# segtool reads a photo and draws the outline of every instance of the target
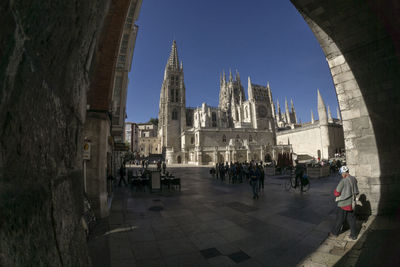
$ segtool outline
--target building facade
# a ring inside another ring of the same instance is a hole
[[[165,149],[165,158],[168,163],[180,163],[207,164],[219,162],[264,160],[267,154],[272,155],[272,148],[275,144],[275,123],[271,90],[269,86],[254,85],[248,77],[248,99],[245,98],[244,90],[239,75],[237,71],[234,79],[231,70],[227,79],[225,73],[220,77],[220,94],[218,107],[212,107],[203,102],[202,107],[194,108],[186,107],[183,65],[179,60],[175,40],[172,45],[171,53],[166,65],[161,89],[159,107],[159,124],[158,135],[161,147]]]
[[[337,119],[333,119],[329,106],[327,110],[319,90],[317,91],[318,102],[318,114],[319,120],[314,120],[313,112],[311,111],[311,123],[298,124],[296,119],[296,122],[291,121],[277,120],[277,124],[278,126],[276,136],[278,145],[289,144],[293,147],[293,153],[300,155],[305,155],[317,159],[328,159],[332,157],[337,153],[343,152],[345,147],[343,129],[339,110],[337,110]],[[289,112],[286,104],[286,113],[281,117],[279,107],[277,117],[285,118],[289,117]],[[292,114],[295,113],[292,101]]]
[[[209,164],[214,164],[218,162],[241,162],[254,160],[261,161],[277,160],[278,154],[287,153],[293,153],[294,157],[304,155],[310,158],[328,159],[344,150],[343,128],[338,109],[338,119],[333,119],[330,110],[326,108],[321,95],[318,90],[318,112],[319,120],[315,120],[311,110],[311,123],[299,123],[292,99],[290,103],[290,109],[286,98],[283,113],[278,100],[274,105],[270,83],[265,86],[252,83],[250,76],[247,81],[247,100],[238,71],[233,77],[231,70],[227,78],[224,70],[220,78],[219,106],[215,107],[202,103],[201,107],[186,107],[186,91],[184,79],[183,63],[179,61],[176,42],[173,41],[170,55],[165,68],[163,81],[160,94],[158,127],[150,123],[137,123],[137,134],[132,135],[132,140],[137,140],[137,148],[131,150],[144,158],[152,154],[163,154],[167,163],[172,164],[186,163],[198,165]]]
[[[125,122],[125,141],[129,143],[130,151],[134,153],[135,156],[143,157],[147,157],[151,154],[161,154],[162,150],[160,144],[160,140],[157,135],[158,129],[157,125],[150,123],[141,123]]]

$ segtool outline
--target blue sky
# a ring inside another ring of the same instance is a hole
[[[146,122],[152,117],[157,117],[160,91],[165,67],[174,38],[177,43],[179,59],[183,61],[186,90],[186,105],[191,107],[200,106],[203,101],[212,106],[218,106],[219,78],[223,68],[228,73],[229,69],[238,70],[247,96],[247,77],[250,76],[253,83],[264,85],[269,81],[275,103],[278,98],[282,108],[285,98],[292,99],[299,119],[303,122],[310,121],[310,110],[312,109],[317,120],[317,88],[319,88],[326,104],[331,107],[332,115],[336,118],[337,99],[329,69],[321,48],[308,26],[289,0],[253,0],[249,1],[235,0],[206,0],[198,1],[176,0],[144,0],[137,24],[139,28],[129,80],[127,106],[127,121],[136,122]]]

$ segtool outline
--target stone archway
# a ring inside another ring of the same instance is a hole
[[[398,16],[398,11],[393,11],[396,5],[394,1],[367,1],[357,2],[353,1],[291,0],[294,5],[310,27],[320,44],[325,54],[333,79],[335,86],[343,122],[347,162],[351,173],[358,178],[360,189],[365,192],[371,204],[373,214],[392,212],[397,209],[400,201],[400,171],[396,166],[396,155],[399,155],[400,139],[396,137],[399,130],[399,122],[387,116],[389,114],[400,114],[400,108],[398,104],[400,97],[400,70],[400,34]],[[363,14],[361,18],[353,14]]]

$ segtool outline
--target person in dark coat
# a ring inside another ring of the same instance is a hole
[[[126,186],[127,186],[127,182],[125,178],[125,168],[123,164],[122,163],[119,172],[120,170],[120,178],[118,186],[121,186],[121,182],[123,181],[125,185]]]
[[[259,198],[258,193],[258,189],[260,174],[259,170],[251,164],[250,165],[249,170],[250,182],[252,187],[253,193],[253,199],[257,199]]]

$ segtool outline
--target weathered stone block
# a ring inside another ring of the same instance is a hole
[[[360,116],[360,110],[359,108],[355,108],[356,104],[356,103],[360,103],[356,100],[353,104],[352,109],[348,110],[342,110],[342,119],[345,120],[351,120],[355,118],[359,118]]]
[[[337,75],[333,76],[334,85],[335,84],[337,84],[352,80],[354,80],[354,77],[351,71],[347,71],[347,72],[338,73]],[[341,66],[336,66],[339,67]]]
[[[338,56],[329,60],[328,63],[329,67],[332,68],[336,66],[338,66],[345,63],[346,61],[343,55],[339,55],[341,56]]]

